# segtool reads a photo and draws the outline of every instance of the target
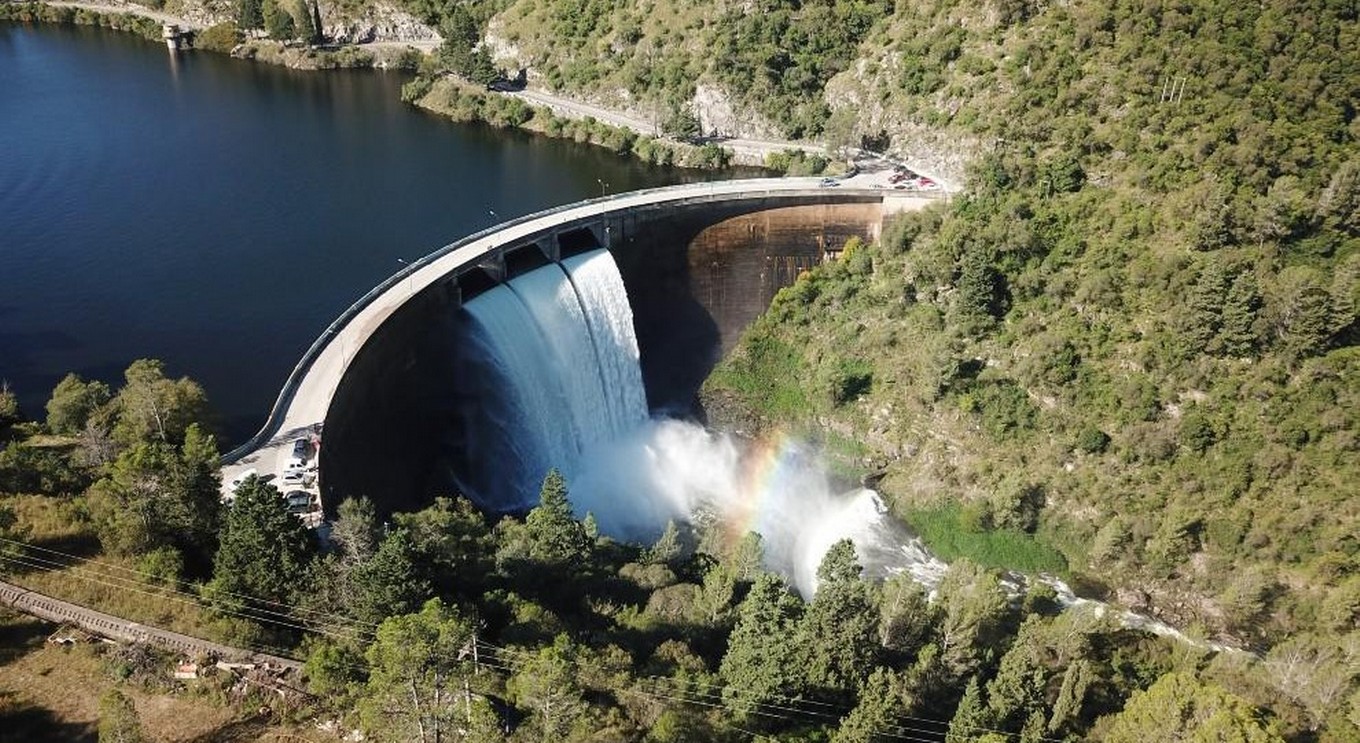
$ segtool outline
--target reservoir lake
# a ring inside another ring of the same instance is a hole
[[[444,120],[401,103],[398,92],[406,74],[369,71],[294,71],[197,51],[171,56],[164,47],[127,34],[92,28],[0,23],[0,290],[0,378],[16,392],[27,417],[40,419],[51,388],[69,371],[118,385],[123,369],[136,358],[160,358],[171,376],[187,375],[202,383],[216,412],[224,450],[255,432],[300,354],[343,309],[406,262],[498,221],[591,196],[713,177],[712,173],[652,167],[593,146]]]

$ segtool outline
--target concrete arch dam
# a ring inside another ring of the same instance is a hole
[[[648,409],[678,414],[698,414],[696,393],[715,364],[782,287],[839,250],[849,238],[876,239],[886,215],[922,208],[936,199],[881,190],[821,187],[816,179],[760,179],[684,185],[594,199],[522,217],[470,236],[414,262],[357,301],[316,340],[290,375],[263,429],[247,443],[224,456],[224,483],[252,468],[262,475],[279,472],[296,438],[320,433],[319,472],[322,502],[331,510],[345,496],[368,495],[385,512],[422,508],[436,495],[452,495],[461,469],[483,454],[467,414],[499,395],[493,377],[480,373],[470,317],[463,304],[507,281],[554,262],[603,248],[613,255],[631,306]]]

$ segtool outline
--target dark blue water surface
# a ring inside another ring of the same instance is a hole
[[[242,440],[259,425],[298,356],[337,314],[401,264],[497,221],[581,198],[616,191],[680,182],[696,174],[648,167],[598,148],[441,120],[399,102],[400,75],[375,72],[296,72],[197,52],[172,58],[163,47],[126,34],[95,29],[0,24],[0,376],[18,393],[26,415],[37,418],[52,387],[68,370],[115,383],[131,359],[163,358],[171,375],[189,375],[204,384],[229,442]]]

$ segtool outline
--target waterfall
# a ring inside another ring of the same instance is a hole
[[[618,438],[646,419],[647,409],[629,303],[617,266],[606,250],[595,250],[567,260],[565,267],[553,263],[526,273],[467,302],[465,308],[476,324],[473,343],[483,349],[496,377],[503,404],[482,434],[506,439],[500,447],[487,447],[509,461],[479,463],[496,471],[489,477],[461,478],[473,499],[492,509],[522,508],[537,503],[538,487],[550,467],[569,474],[575,471],[585,449]]]
[[[691,423],[665,419],[649,420],[631,309],[618,267],[607,250],[595,250],[528,272],[469,301],[465,307],[477,327],[471,342],[483,360],[493,398],[478,406],[477,473],[458,478],[468,495],[492,510],[523,508],[536,504],[539,484],[550,467],[566,474],[576,514],[594,513],[603,532],[622,539],[649,542],[669,520],[684,522],[712,516],[736,537],[751,529],[764,536],[767,566],[789,577],[807,596],[815,590],[815,571],[827,549],[838,539],[852,538],[869,572],[880,575],[903,568],[937,580],[942,567],[889,516],[874,491],[836,492],[815,453],[788,437],[762,442],[742,442]]]
[[[611,432],[629,431],[647,418],[647,402],[639,362],[639,351],[631,309],[617,265],[607,250],[597,250],[566,259],[563,264],[584,310],[604,388]]]

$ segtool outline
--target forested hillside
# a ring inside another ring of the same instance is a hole
[[[1006,549],[1054,546],[1089,588],[1222,636],[1267,646],[1311,632],[1353,643],[1360,624],[1360,439],[1360,325],[1360,168],[1355,111],[1360,75],[1355,5],[1322,1],[1302,3],[1157,2],[997,3],[983,14],[952,3],[914,4],[881,21],[860,52],[874,57],[831,87],[861,96],[863,111],[879,122],[912,121],[961,130],[981,144],[965,195],[931,213],[901,218],[876,246],[858,246],[784,292],[710,384],[711,400],[745,402],[771,424],[799,424],[886,472],[883,487],[901,512],[929,533],[992,532],[995,539],[944,538],[943,549],[1005,556]]]

